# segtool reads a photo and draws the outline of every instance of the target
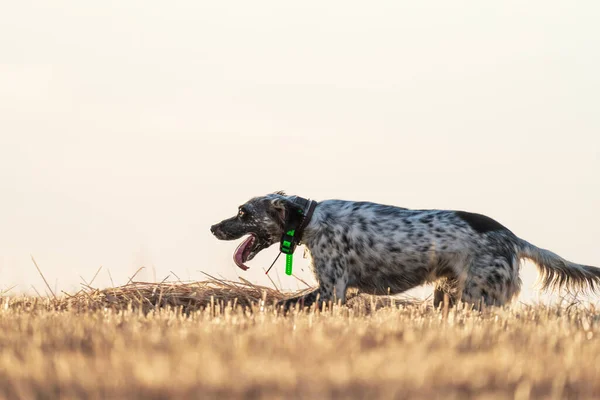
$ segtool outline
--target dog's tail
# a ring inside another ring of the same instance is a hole
[[[584,292],[593,292],[600,293],[600,268],[578,264],[568,261],[550,251],[536,247],[524,240],[520,239],[518,256],[529,259],[536,264],[541,275],[541,285],[543,290],[552,290],[565,287],[569,289],[580,290]]]

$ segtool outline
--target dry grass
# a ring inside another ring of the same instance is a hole
[[[448,310],[435,310],[427,303],[395,302],[377,303],[368,298],[358,296],[351,300],[349,306],[336,306],[324,311],[314,309],[283,316],[272,308],[272,301],[284,296],[280,292],[244,283],[212,281],[199,283],[132,284],[102,291],[93,289],[55,299],[2,297],[0,304],[0,398],[109,398],[113,399],[210,398],[339,398],[458,399],[597,398],[600,394],[600,314],[593,307],[577,305],[569,307],[520,306],[476,312],[461,307]]]

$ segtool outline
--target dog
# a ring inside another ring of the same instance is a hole
[[[251,260],[262,250],[281,241],[290,219],[300,214],[303,230],[293,239],[299,244],[305,245],[310,255],[312,268],[319,288],[307,294],[285,300],[281,304],[287,309],[299,302],[306,307],[316,302],[345,301],[347,288],[357,288],[360,292],[377,295],[394,295],[426,283],[434,283],[434,306],[438,307],[445,299],[452,305],[460,301],[479,307],[483,304],[501,306],[511,301],[520,292],[519,263],[522,258],[530,259],[536,264],[541,274],[541,285],[544,290],[564,287],[576,290],[596,291],[600,282],[600,268],[569,262],[550,251],[539,248],[520,238],[500,223],[486,216],[463,211],[439,210],[416,210],[362,201],[327,200],[318,202],[277,192],[253,198],[239,207],[237,215],[212,226],[211,231],[219,240],[233,240],[249,235],[234,253],[234,263],[244,270],[248,268],[245,263]]]

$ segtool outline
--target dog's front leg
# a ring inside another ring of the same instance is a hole
[[[290,298],[280,301],[277,305],[282,306],[284,311],[286,311],[298,304],[300,309],[306,306],[310,307],[313,304],[318,300],[321,301],[320,289],[318,288],[304,295],[294,297]]]
[[[348,283],[348,274],[340,269],[340,263],[334,263],[330,262],[316,266],[315,270],[319,284],[318,289],[304,295],[283,300],[277,304],[283,306],[285,311],[297,304],[302,308],[307,306],[309,307],[317,301],[319,302],[319,306],[323,303],[327,303],[334,300],[340,300],[343,304],[345,301],[345,296]]]

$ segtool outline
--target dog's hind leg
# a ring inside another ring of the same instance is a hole
[[[518,275],[519,270],[517,258],[503,255],[490,255],[485,257],[480,257],[476,259],[470,269],[462,294],[462,300],[466,302],[471,303],[478,307],[482,304],[493,306],[501,306],[507,303],[520,292],[521,281]]]
[[[438,279],[434,282],[434,293],[433,304],[436,309],[443,303],[446,296],[451,307],[455,305],[461,299],[461,295],[465,284],[464,281],[468,274],[470,263],[469,257],[462,255],[439,260],[434,269],[435,275]]]
[[[444,301],[445,296],[448,296],[449,306],[454,306],[459,299],[461,292],[458,281],[453,278],[448,278],[444,277],[435,282],[433,304],[435,308],[438,308]]]

